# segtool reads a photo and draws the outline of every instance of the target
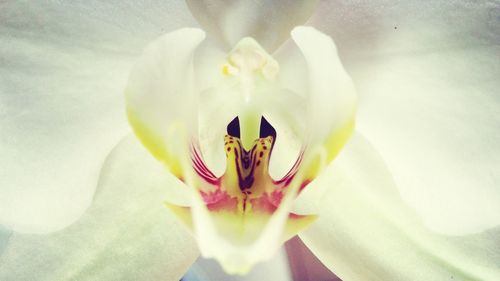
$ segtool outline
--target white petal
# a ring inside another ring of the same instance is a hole
[[[321,170],[333,160],[347,141],[353,131],[357,100],[354,87],[350,78],[344,69],[337,53],[336,47],[332,39],[328,36],[311,27],[302,27],[297,27],[291,32],[292,38],[302,53],[307,69],[307,77],[299,77],[307,81],[306,104],[302,105],[305,109],[304,120],[305,132],[301,135],[305,136],[303,141],[306,148],[298,176],[293,179],[308,182],[315,178]],[[302,73],[301,69],[296,74],[286,73],[285,79],[296,77]],[[300,89],[302,85],[293,85],[295,89]]]
[[[313,143],[324,141],[332,132],[343,127],[347,123],[351,122],[355,113],[356,105],[356,95],[351,79],[345,71],[338,56],[335,44],[331,38],[311,27],[296,27],[291,34],[293,39],[304,56],[307,64],[308,71],[307,82],[308,80],[307,107],[308,112],[307,121],[311,139],[309,141]]]
[[[272,52],[278,48],[284,41],[288,39],[290,30],[295,26],[303,24],[311,15],[315,9],[317,1],[301,1],[283,0],[265,1],[261,0],[255,1],[248,1],[240,0],[236,1],[218,0],[188,0],[187,3],[193,14],[202,26],[221,41],[228,49],[238,42],[241,38],[249,36],[255,38],[268,52]]]
[[[356,7],[333,7],[321,9],[317,23],[329,30],[339,44],[360,96],[358,127],[380,151],[392,172],[404,198],[421,214],[428,225],[440,232],[453,234],[472,233],[500,224],[500,133],[500,99],[498,93],[500,85],[500,66],[498,62],[500,22],[498,18],[500,7],[497,2],[482,2],[474,5],[467,1],[441,1],[430,3],[415,1],[398,2],[389,7],[382,5],[380,1],[371,1]],[[345,26],[343,31],[334,27]]]
[[[324,264],[344,281],[365,280],[500,280],[500,251],[497,246],[500,241],[500,227],[474,236],[443,236],[426,229],[419,218],[415,214],[399,197],[398,191],[382,160],[368,143],[361,136],[355,136],[322,179],[317,182],[317,186],[324,185],[328,191],[319,198],[315,196],[307,198],[307,192],[313,190],[312,186],[303,193],[302,202],[315,206],[319,213],[318,221],[299,235],[312,251]]]
[[[128,137],[113,152],[104,167],[99,186],[92,206],[78,222],[59,232],[46,235],[26,234],[13,233],[0,258],[0,280],[178,280],[199,255],[194,240],[185,228],[162,204],[168,197],[168,185],[179,185],[171,175],[168,180],[158,173],[156,160],[152,159],[134,138]]]
[[[39,233],[58,230],[74,221],[90,204],[101,166],[106,156],[116,144],[129,130],[124,116],[123,89],[130,68],[136,56],[145,43],[167,29],[193,23],[189,19],[189,13],[183,5],[171,4],[152,7],[120,3],[104,3],[97,1],[87,1],[83,3],[63,3],[56,1],[27,2],[23,1],[3,1],[0,7],[0,181],[0,223],[5,224],[18,231]],[[175,12],[179,16],[174,19],[164,16]]]
[[[419,211],[430,226],[441,232],[455,234],[475,232],[500,224],[500,148],[499,119],[500,101],[497,97],[498,81],[500,69],[492,59],[499,53],[500,49],[487,47],[476,50],[451,51],[408,58],[402,58],[375,62],[369,67],[377,76],[359,82],[359,89],[366,94],[360,107],[358,128],[366,133],[384,156],[405,199]]]
[[[201,29],[183,28],[164,35],[154,41],[145,49],[144,53],[135,66],[130,75],[126,90],[127,109],[129,120],[136,134],[143,143],[156,158],[164,162],[170,169],[173,174],[180,178],[185,177],[187,173],[192,171],[190,162],[189,145],[192,137],[197,136],[197,123],[198,113],[197,95],[193,67],[193,59],[195,51],[205,37],[205,33]]]

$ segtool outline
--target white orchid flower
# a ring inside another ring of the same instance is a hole
[[[199,255],[216,258],[228,273],[244,273],[257,263],[270,258],[285,240],[297,234],[321,261],[343,280],[500,280],[500,189],[498,185],[498,102],[494,94],[498,81],[498,2],[473,5],[463,2],[342,4],[329,2],[275,1],[188,1],[189,8],[208,33],[183,26],[196,26],[183,2],[149,6],[93,3],[82,4],[9,2],[0,5],[0,55],[1,162],[0,179],[0,280],[178,280]],[[355,127],[373,143],[373,147],[359,132],[352,135],[356,100],[351,80],[341,65],[333,39],[312,27],[298,27],[317,9],[309,23],[337,40],[340,54],[356,85],[360,104]],[[154,158],[129,134],[124,109],[136,134]],[[170,31],[151,42],[141,56],[140,49],[164,31]]]

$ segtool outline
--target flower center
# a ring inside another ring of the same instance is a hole
[[[265,189],[265,184],[269,178],[268,173],[268,166],[270,154],[270,149],[274,140],[272,136],[256,139],[250,152],[244,149],[239,138],[228,135],[224,137],[225,143],[225,148],[227,160],[227,169],[222,181],[223,185],[227,187],[239,187],[237,188],[228,188],[228,193],[237,196],[241,194],[259,196]]]
[[[217,177],[206,167],[197,150],[193,146],[193,168],[206,184],[213,187],[200,186],[200,190],[205,202],[210,210],[218,210],[223,209],[236,211],[242,214],[257,211],[269,213],[274,212],[280,202],[284,190],[293,178],[300,163],[300,157],[287,175],[282,180],[274,180],[269,174],[269,161],[277,135],[275,130],[264,117],[261,117],[259,137],[255,139],[250,149],[245,149],[240,138],[240,126],[239,119],[237,116],[227,127],[227,133],[224,138],[224,147],[227,163],[226,170],[222,176]]]
[[[257,43],[254,39],[248,37],[241,39],[228,54],[225,63],[222,68],[222,73],[229,79],[228,83],[240,96],[244,109],[239,114],[242,134],[241,139],[243,146],[247,149],[251,149],[254,141],[257,137],[259,130],[259,122],[262,115],[261,109],[263,104],[268,102],[270,90],[275,84],[275,80],[279,72],[279,63]]]
[[[241,40],[229,54],[227,59],[228,63],[224,64],[222,72],[226,75],[239,76],[243,79],[250,79],[254,74],[259,74],[267,80],[274,80],[279,71],[279,64],[253,39],[248,37]]]

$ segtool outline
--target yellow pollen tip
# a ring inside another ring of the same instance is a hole
[[[237,74],[239,71],[239,69],[229,64],[224,64],[222,68],[222,71],[223,75],[228,76]]]
[[[222,73],[226,76],[229,76],[230,75],[229,66],[225,65],[224,65],[222,69]]]

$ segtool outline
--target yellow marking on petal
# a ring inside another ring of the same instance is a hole
[[[239,214],[235,212],[223,211],[219,211],[217,212],[211,212],[211,217],[221,234],[235,245],[246,245],[250,244],[260,237],[260,235],[272,216],[272,214],[258,212],[254,212],[243,214]],[[287,219],[284,231],[282,235],[281,242],[284,242],[303,230],[317,219],[317,215],[308,215]]]
[[[321,170],[323,166],[322,163],[322,157],[320,154],[316,154],[309,162],[305,174],[305,178],[308,179],[312,179],[316,178],[316,177]]]
[[[327,155],[327,163],[331,162],[339,153],[348,140],[352,134],[354,130],[355,124],[355,120],[354,115],[342,128],[332,133],[330,137],[326,141],[325,146],[327,149],[328,154]]]
[[[233,244],[242,246],[251,244],[258,238],[272,216],[270,213],[258,212],[250,212],[244,214],[232,211],[222,210],[210,212],[210,217],[220,235]],[[291,215],[286,222],[284,231],[280,242],[285,242],[306,228],[315,221],[319,217],[316,215]],[[172,211],[177,218],[190,229],[193,230],[193,221],[190,207],[177,206],[166,202],[165,206]]]
[[[191,230],[193,230],[193,224],[191,211],[190,207],[186,207],[174,205],[167,202],[164,203],[167,208],[172,211],[177,218]]]
[[[171,153],[170,153],[166,147],[164,139],[153,131],[145,125],[143,123],[133,111],[128,106],[127,110],[127,114],[128,120],[134,132],[139,139],[142,143],[149,151],[154,157],[165,164],[173,175],[181,179],[182,179],[183,175],[181,165],[179,160]]]
[[[290,239],[301,231],[305,229],[314,222],[315,222],[318,217],[317,215],[304,215],[299,217],[293,218],[289,218],[286,223],[285,228],[283,235],[283,242],[284,242]]]
[[[355,124],[355,120],[354,115],[344,126],[339,129],[332,132],[330,136],[326,140],[323,145],[325,149],[326,154],[317,153],[306,163],[307,167],[305,171],[305,178],[311,180],[315,178],[323,168],[327,165],[336,157],[347,142],[354,130]]]

